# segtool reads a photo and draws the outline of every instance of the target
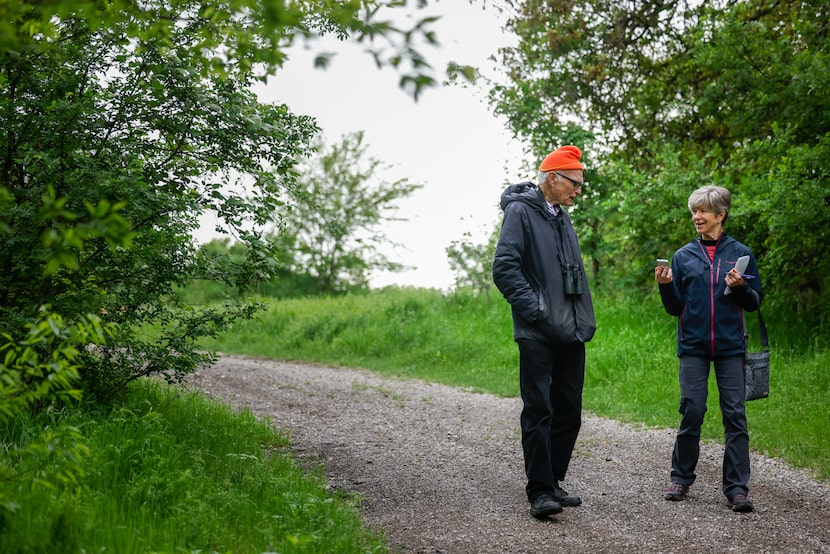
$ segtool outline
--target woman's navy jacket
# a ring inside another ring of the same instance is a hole
[[[673,282],[659,285],[662,302],[668,314],[678,317],[677,334],[677,356],[695,356],[714,357],[738,355],[746,351],[745,327],[743,310],[751,312],[759,309],[763,296],[763,290],[756,260],[748,247],[723,233],[716,247],[713,261],[699,237],[675,252],[671,264]],[[738,258],[745,255],[751,256],[744,274],[756,276],[745,281],[743,286],[733,288],[729,295],[724,294],[726,289],[725,276],[735,265]]]

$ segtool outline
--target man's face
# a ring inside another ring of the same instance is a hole
[[[575,198],[582,193],[582,186],[584,179],[582,170],[557,170],[548,173],[546,185],[543,189],[543,192],[547,201],[554,205],[569,206],[573,205]]]

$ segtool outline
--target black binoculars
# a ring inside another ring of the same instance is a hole
[[[565,295],[574,296],[583,294],[583,279],[581,266],[577,264],[563,264],[562,268],[564,284],[564,289]]]

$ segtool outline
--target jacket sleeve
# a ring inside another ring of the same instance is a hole
[[[494,283],[514,310],[525,320],[532,322],[537,319],[540,311],[539,298],[523,272],[522,261],[527,248],[526,239],[528,223],[525,219],[525,212],[519,202],[514,202],[506,207],[501,232],[496,248],[492,269]]]
[[[670,283],[659,285],[659,290],[662,302],[665,309],[668,314],[676,317],[681,315],[684,303],[682,301],[676,286],[676,282],[674,280]]]
[[[684,305],[684,301],[677,285],[682,272],[681,272],[675,256],[672,260],[672,270],[673,280],[669,283],[659,285],[659,291],[664,308],[669,315],[677,317],[681,315]]]

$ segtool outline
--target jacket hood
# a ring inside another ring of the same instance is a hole
[[[523,183],[513,184],[508,186],[501,195],[500,206],[503,211],[510,203],[517,201],[521,201],[535,208],[545,210],[545,203],[543,195],[538,186],[530,182],[521,182]]]

